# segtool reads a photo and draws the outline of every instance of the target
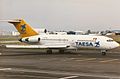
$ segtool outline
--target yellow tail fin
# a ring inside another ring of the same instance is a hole
[[[9,21],[8,22],[13,24],[16,28],[20,34],[21,37],[27,37],[37,35],[39,34],[29,25],[22,19],[18,19]]]

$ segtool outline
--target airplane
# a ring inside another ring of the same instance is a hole
[[[70,50],[68,49],[74,50],[91,49],[100,50],[102,54],[102,55],[106,55],[107,50],[109,50],[115,48],[119,46],[119,44],[111,38],[104,36],[99,36],[83,35],[48,35],[46,34],[42,35],[37,33],[29,24],[24,21],[26,20],[20,19],[15,19],[13,20],[9,20],[6,22],[13,24],[20,34],[21,39],[20,37],[19,41],[22,42],[26,43],[28,45],[6,45],[6,48],[30,48],[37,49],[35,48],[43,49],[47,49],[47,53],[52,53],[53,48],[54,49],[58,49],[60,53],[62,53],[66,50]]]

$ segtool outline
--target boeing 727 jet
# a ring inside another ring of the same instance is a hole
[[[60,53],[61,52],[64,52],[65,50],[72,49],[78,50],[87,49],[96,49],[101,51],[102,55],[106,55],[106,52],[107,50],[115,48],[119,46],[120,45],[116,42],[111,38],[110,38],[103,36],[98,36],[82,35],[49,35],[45,34],[43,35],[39,34],[29,25],[22,19],[17,19],[13,20],[8,20],[9,23],[13,24],[20,34],[21,39],[18,40],[21,42],[23,42],[29,44],[27,45],[6,45],[7,48],[32,48],[47,49],[47,53],[52,53],[53,48],[54,49],[58,49]]]

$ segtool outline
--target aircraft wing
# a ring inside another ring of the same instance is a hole
[[[35,48],[38,49],[36,48],[45,49],[64,49],[70,47],[69,45],[5,45],[6,48],[27,48],[25,49],[30,48]]]
[[[0,45],[2,43],[19,43],[21,41],[0,41]]]

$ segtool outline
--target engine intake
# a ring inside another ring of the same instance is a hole
[[[26,42],[33,43],[37,42],[35,43],[39,42],[40,42],[40,38],[22,38],[18,40],[21,42]]]

